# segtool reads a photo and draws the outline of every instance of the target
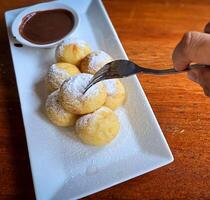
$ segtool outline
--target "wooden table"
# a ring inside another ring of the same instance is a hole
[[[169,165],[88,197],[87,199],[183,199],[210,199],[210,99],[204,96],[201,88],[194,83],[188,80],[184,74],[160,77],[147,75],[141,75],[139,78],[172,151],[175,159],[173,163]],[[105,5],[129,58],[142,65],[157,68],[166,68],[172,66],[171,58],[171,54],[176,44],[180,39],[184,32],[192,30],[202,31],[206,22],[210,21],[210,5],[208,1],[199,0],[184,1],[142,0],[104,0]],[[18,95],[8,42],[3,14],[7,10],[29,5],[34,3],[41,2],[41,0],[0,0],[0,199],[35,199],[34,193],[25,136]]]

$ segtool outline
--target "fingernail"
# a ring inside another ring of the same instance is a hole
[[[198,83],[198,78],[197,74],[191,71],[192,72],[188,72],[188,78],[193,81],[197,83]]]

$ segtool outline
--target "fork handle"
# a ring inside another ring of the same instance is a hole
[[[175,74],[186,72],[190,70],[195,69],[203,68],[207,67],[207,65],[197,64],[193,64],[189,66],[184,70],[178,71],[174,68],[168,69],[159,70],[157,69],[153,69],[143,68],[145,69],[141,71],[140,69],[140,73],[150,74],[159,75]]]

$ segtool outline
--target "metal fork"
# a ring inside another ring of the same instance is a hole
[[[138,65],[131,61],[127,60],[116,60],[109,63],[108,63],[98,71],[96,73],[90,81],[89,83],[86,87],[83,93],[83,94],[91,87],[95,84],[101,81],[108,79],[121,78],[126,77],[139,73],[152,74],[156,75],[160,75],[175,74],[185,72],[194,69],[207,67],[205,65],[197,64],[195,64],[191,65],[184,70],[180,71],[178,71],[174,68],[168,69],[161,69],[163,70],[155,69],[145,68]]]

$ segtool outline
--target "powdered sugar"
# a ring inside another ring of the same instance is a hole
[[[81,100],[83,99],[92,97],[98,94],[100,89],[99,84],[93,85],[84,95],[83,93],[85,89],[85,88],[88,84],[93,76],[94,75],[83,73],[82,73],[70,78],[63,84],[62,89],[64,92],[70,94],[71,96],[72,101],[80,99]]]
[[[57,46],[56,51],[55,55],[56,53],[56,57],[62,57],[63,55],[64,49],[64,45],[63,44],[59,44],[61,45]]]
[[[62,115],[68,114],[68,112],[66,112],[60,104],[58,100],[58,98],[59,90],[57,90],[55,91],[49,95],[46,101],[46,104],[45,105],[47,110],[50,111],[51,111],[58,114],[59,115],[63,114]]]
[[[112,110],[107,107],[103,106],[94,112],[83,116],[78,119],[76,125],[76,129],[82,127],[88,126],[90,125],[89,122],[93,120],[95,117],[101,113],[109,112],[113,112]]]
[[[117,80],[113,79],[111,80],[107,80],[103,81],[103,82],[105,86],[107,91],[107,95],[110,96],[111,96],[117,92],[117,88],[116,83],[117,85]]]
[[[95,73],[97,71],[107,63],[112,61],[113,60],[110,55],[109,56],[106,52],[99,50],[97,51],[95,51],[89,54],[89,64],[88,69],[89,67],[90,71],[94,71]]]
[[[92,114],[88,114],[83,116],[78,119],[75,126],[76,128],[77,129],[81,127],[88,126],[89,125],[89,121],[91,121],[94,117],[94,113],[90,113]]]
[[[52,64],[54,65],[50,66],[48,73],[47,80],[48,78],[48,83],[53,85],[53,87],[59,88],[60,86],[63,82],[65,80],[68,78],[69,78],[69,74],[63,69],[56,66],[56,64]]]

